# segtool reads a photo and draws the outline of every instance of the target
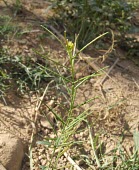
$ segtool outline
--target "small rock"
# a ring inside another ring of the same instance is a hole
[[[37,158],[40,160],[42,160],[43,156],[44,155],[41,155]]]
[[[47,163],[46,159],[42,159],[41,162],[41,163],[43,166],[46,165],[46,161]]]
[[[48,112],[46,117],[42,116],[40,118],[40,122],[41,126],[45,127],[43,128],[53,129],[52,126],[56,126],[55,121],[55,120],[54,116],[52,112]]]
[[[6,170],[4,166],[0,163],[0,170]]]
[[[44,150],[46,149],[43,148],[39,149],[39,151],[40,153],[44,153],[46,151]]]
[[[0,134],[0,160],[2,164],[6,169],[11,170],[19,170],[21,166],[22,162],[24,156],[23,145],[20,139],[12,136],[13,135],[7,134]],[[1,170],[1,167],[0,169]]]
[[[89,89],[88,91],[85,91],[84,93],[85,97],[89,97],[90,93]]]
[[[44,117],[41,117],[40,122],[42,127],[43,126],[45,128],[52,129],[52,127],[48,120]]]
[[[44,134],[47,135],[47,136],[45,136],[43,137],[46,138],[48,135],[50,133],[50,130],[49,129],[45,129],[44,132]]]
[[[76,78],[77,80],[83,76],[84,75],[80,72],[78,73],[76,73]]]

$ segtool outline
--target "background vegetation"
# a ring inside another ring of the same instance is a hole
[[[112,30],[118,32],[122,36],[124,36],[130,28],[131,26],[132,13],[135,8],[135,7],[132,3],[130,4],[128,3],[124,0],[118,0],[114,1],[110,0],[80,0],[82,1],[75,0],[69,1],[71,0],[63,0],[61,1],[54,1],[53,4],[53,8],[55,12],[55,18],[54,18],[57,25],[64,30],[66,30],[68,35],[73,40],[75,34],[79,34],[79,37],[78,42],[80,47],[84,46],[85,44],[89,42],[93,39],[100,34],[105,32],[111,29]]]

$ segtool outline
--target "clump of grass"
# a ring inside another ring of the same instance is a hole
[[[21,0],[14,0],[13,4],[12,5],[8,4],[10,3],[5,0],[3,0],[3,1],[8,8],[12,9],[12,10],[14,13],[14,17],[19,13],[20,13],[22,8],[22,4]]]
[[[13,31],[14,27],[12,25],[11,27],[10,21],[11,23],[11,18],[7,15],[2,15],[4,16],[0,16],[0,34],[3,38],[9,33]]]
[[[4,96],[5,96],[5,92],[9,87],[10,76],[7,72],[7,70],[2,66],[6,64],[7,64],[7,56],[5,50],[2,48],[0,48],[0,98],[2,98],[5,104],[6,102]]]
[[[5,41],[11,39],[11,36],[13,40],[14,36],[19,34],[20,36],[19,30],[20,32],[20,27],[14,24],[13,21],[12,17],[11,17],[7,15],[1,15],[0,18],[0,46],[2,49],[1,44],[4,42],[2,41],[7,42]]]
[[[5,96],[6,98],[6,94],[10,88],[15,90],[14,91],[19,95],[23,95],[27,93],[31,93],[31,92],[40,94],[43,92],[44,88],[44,84],[49,82],[53,79],[56,80],[57,78],[57,76],[55,68],[53,68],[50,66],[50,62],[45,60],[44,58],[43,62],[39,57],[34,60],[33,59],[29,57],[25,58],[21,56],[13,56],[7,52],[9,51],[7,50],[6,50],[2,47],[1,46],[0,53],[0,96],[4,101],[6,105]],[[53,71],[55,70],[55,75]]]

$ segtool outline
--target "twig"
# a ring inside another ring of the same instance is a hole
[[[4,4],[5,2],[6,7],[10,8],[10,7],[7,2],[6,0],[3,0]]]
[[[107,58],[108,54],[109,54],[113,51],[114,47],[114,34],[112,30],[110,29],[112,36],[112,44],[102,57],[102,62],[104,62]]]
[[[113,80],[115,84],[116,83],[110,76],[111,75],[109,75],[112,70],[115,66],[119,60],[119,58],[117,58],[113,65],[112,65],[108,71],[109,72],[104,72],[106,71],[102,70],[105,74],[104,78],[100,81],[101,82],[96,83],[99,87],[99,89],[101,93],[104,100],[105,102],[106,100],[105,91],[103,90],[103,86],[102,86],[108,76],[111,80],[112,79],[112,82]]]
[[[29,30],[21,32],[21,34],[32,33],[40,32],[42,30]]]
[[[75,168],[78,170],[82,170],[73,160],[65,151],[64,155],[67,159],[74,167]]]
[[[112,70],[115,66],[119,60],[119,58],[117,58],[113,65],[112,65],[108,71],[109,72],[105,72],[106,75],[105,76],[101,81],[100,84],[101,85],[104,83],[107,77],[111,77],[109,75]]]
[[[90,61],[90,59],[93,59],[87,55],[86,55],[82,53],[80,55],[80,59],[86,62],[91,68],[97,72],[100,70],[102,69],[95,63]]]
[[[36,128],[35,124],[36,126],[36,122],[38,117],[38,111],[40,107],[45,96],[49,86],[54,80],[53,80],[49,82],[46,87],[42,96],[42,98],[41,96],[39,101],[37,101],[37,105],[35,109],[35,118],[33,123],[32,121],[32,126],[34,130]],[[31,143],[29,147],[30,162],[30,169],[33,170],[33,166],[32,151],[32,146],[34,138],[33,139],[35,132],[36,131],[32,132],[31,139]]]
[[[8,105],[3,95],[1,96],[3,100],[3,101],[6,106]]]
[[[60,34],[60,32],[56,30],[53,26],[52,27],[51,25],[47,27],[50,28],[61,40],[65,41],[65,40],[64,36]]]
[[[138,89],[139,89],[139,85],[134,78],[132,78],[134,82]]]
[[[45,96],[49,86],[54,80],[53,80],[49,82],[46,87],[42,96],[42,98],[41,96],[39,101],[37,101],[37,105],[35,109],[35,118],[33,123],[32,121],[32,126],[34,130],[36,128],[35,124],[36,126],[36,122],[38,117],[38,111],[40,107]],[[30,169],[33,170],[33,165],[32,150],[32,146],[34,138],[35,130],[33,133],[32,131],[31,139],[31,143],[29,147],[29,151],[30,165]]]
[[[90,140],[92,149],[95,157],[98,168],[102,167],[101,166],[100,162],[95,151],[94,145],[93,142],[93,137],[91,132],[91,128],[90,125],[88,125],[89,133]]]
[[[29,160],[30,166],[30,170],[33,170],[33,163],[32,150],[32,146],[34,138],[33,139],[34,134],[32,132],[31,137],[31,142],[29,146]]]
[[[46,87],[43,94],[40,98],[40,100],[39,100],[37,105],[35,109],[36,114],[35,115],[34,123],[36,123],[38,115],[38,111],[41,105],[47,91],[49,86],[54,80],[53,80],[49,82]]]

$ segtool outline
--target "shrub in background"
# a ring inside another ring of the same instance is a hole
[[[79,37],[78,42],[79,47],[82,47],[91,40],[93,39],[100,34],[108,30],[109,29],[111,29],[120,33],[120,35],[124,35],[126,31],[130,28],[130,24],[131,14],[134,8],[133,5],[128,3],[124,0],[115,0],[117,1],[109,0],[60,0],[62,1],[57,0],[55,1],[51,0],[53,3],[53,7],[55,15],[55,21],[56,25],[54,26],[58,25],[62,31],[66,30],[70,38],[74,39],[74,35],[79,33]]]

